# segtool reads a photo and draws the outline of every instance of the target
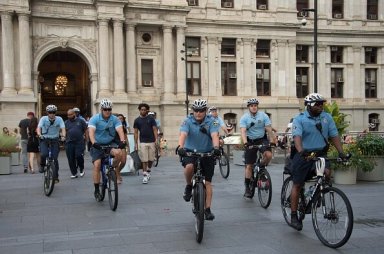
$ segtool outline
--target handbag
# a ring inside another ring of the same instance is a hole
[[[142,163],[137,150],[136,150],[132,152],[131,151],[130,155],[133,160],[134,163],[134,167],[136,171],[137,171],[143,168],[142,165]]]

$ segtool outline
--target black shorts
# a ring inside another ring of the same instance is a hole
[[[104,156],[104,152],[101,148],[100,150],[93,147],[91,147],[90,150],[90,154],[92,159],[92,163],[97,160],[100,159],[102,159]],[[112,142],[112,143],[108,144],[112,146],[117,146],[117,144]]]
[[[257,156],[257,152],[258,148],[253,148],[251,149],[246,149],[244,154],[245,164],[253,164],[256,162]],[[258,140],[252,141],[248,141],[248,144],[251,145],[259,145],[263,144],[265,146],[261,147],[260,151],[262,154],[266,151],[272,151],[270,147],[267,145],[269,145],[269,141],[266,139],[263,138]]]
[[[202,157],[201,160],[202,173],[205,177],[205,180],[209,182],[211,182],[214,174],[215,160],[213,157]],[[183,157],[181,162],[184,168],[187,164],[195,164],[197,159],[198,158],[190,157]]]
[[[292,160],[292,164],[291,173],[293,179],[293,183],[296,184],[304,184],[306,180],[307,181],[309,180],[316,175],[316,168],[315,161],[312,160],[308,161],[301,157],[299,153],[296,153]],[[329,169],[330,168],[330,164],[329,160],[325,160],[325,168]]]

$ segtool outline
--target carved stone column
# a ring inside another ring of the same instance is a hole
[[[186,48],[183,46],[183,42],[184,44],[186,39],[185,36],[185,27],[181,26],[177,26],[176,29],[176,53],[177,55],[176,60],[177,82],[177,97],[183,98],[181,97],[186,94],[186,74],[185,70],[186,58],[183,62],[182,57],[185,58],[185,54],[181,53]]]
[[[99,92],[99,97],[108,97],[111,95],[109,81],[109,52],[108,29],[108,20],[98,20],[99,40],[99,81],[100,85]]]
[[[252,53],[252,45],[253,39],[251,38],[243,38],[243,73],[244,77],[243,78],[244,88],[243,90],[240,86],[238,90],[239,94],[239,95],[246,96],[252,94],[252,85],[253,87],[252,80],[252,76],[256,71],[256,69],[253,69],[253,67],[251,63]]]
[[[126,58],[127,68],[127,75],[128,93],[130,94],[135,93],[137,89],[136,78],[136,65],[135,36],[135,28],[136,24],[128,23],[127,22],[125,27],[126,31],[126,52],[127,50]]]
[[[15,83],[14,56],[14,49],[13,30],[12,17],[10,13],[6,12],[1,12],[2,36],[2,49],[3,65],[2,63],[3,69],[3,89],[1,93],[3,95],[16,95]]]
[[[209,91],[213,91],[212,93],[216,95],[215,91],[218,94],[222,94],[221,91],[221,85],[219,89],[215,89],[217,88],[217,77],[221,77],[221,72],[217,70],[217,65],[220,65],[220,61],[221,62],[218,58],[217,54],[218,48],[218,38],[216,37],[207,37],[208,47],[207,46],[208,56],[208,89]],[[203,95],[207,93],[202,93]],[[221,78],[218,79],[221,80]],[[218,64],[216,63],[219,62]]]
[[[120,20],[113,20],[113,25],[114,37],[113,35],[114,43],[114,95],[121,96],[125,94],[124,68],[124,51],[123,40],[122,21]]]
[[[328,73],[327,74],[326,65],[326,45],[318,45],[318,92],[327,98],[331,98],[331,89],[330,84],[331,84],[330,80],[325,80],[330,76],[330,72]]]
[[[165,96],[168,96],[174,93],[173,67],[172,65],[173,53],[172,32],[172,27],[170,26],[165,25],[164,27],[163,25],[163,78],[164,84],[163,82]]]
[[[18,14],[19,26],[19,41],[20,63],[20,89],[19,94],[29,95],[33,94],[32,88],[31,77],[31,41],[29,35],[30,32],[29,27],[29,14]]]

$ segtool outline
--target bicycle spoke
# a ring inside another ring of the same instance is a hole
[[[353,215],[351,206],[345,194],[339,189],[332,187],[327,187],[321,194],[323,195],[318,195],[315,200],[312,207],[312,218],[315,231],[321,242],[327,246],[334,248],[337,248],[345,244],[348,240],[351,234],[353,226]]]

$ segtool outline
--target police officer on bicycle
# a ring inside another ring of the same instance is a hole
[[[271,122],[267,114],[258,110],[259,102],[256,98],[250,98],[247,102],[248,111],[241,117],[240,122],[241,137],[245,148],[244,158],[245,160],[245,178],[244,182],[245,186],[244,198],[250,199],[252,195],[249,186],[254,164],[256,162],[257,154],[257,148],[254,147],[250,148],[251,146],[264,144],[266,146],[261,148],[263,158],[260,166],[265,166],[269,163],[272,158],[271,148],[268,146],[269,144],[274,145],[274,136],[272,131]],[[266,132],[268,135],[266,138]]]
[[[326,156],[329,145],[328,139],[330,139],[339,153],[339,157],[346,160],[346,156],[344,153],[335,123],[331,115],[323,111],[323,105],[326,101],[323,96],[317,93],[311,93],[304,98],[304,105],[306,106],[306,110],[295,117],[292,126],[292,134],[296,151],[297,152],[293,155],[291,172],[293,179],[293,186],[291,192],[291,226],[299,231],[303,229],[302,221],[298,219],[297,212],[300,191],[306,180],[308,180],[314,175],[315,165],[315,161],[307,158],[312,152],[317,156]],[[330,178],[329,161],[326,161],[325,175],[327,180]]]
[[[60,133],[63,140],[66,135],[65,125],[63,120],[60,116],[56,116],[57,108],[55,105],[48,105],[46,108],[47,116],[43,116],[40,120],[36,131],[38,136],[40,137],[40,152],[41,156],[39,172],[43,174],[47,156],[48,158],[48,144],[49,140],[54,140],[58,142],[52,142],[51,153],[52,151],[52,156],[54,160],[56,170],[53,173],[53,178],[55,179],[55,183],[59,183],[58,174],[59,168],[58,157],[60,149],[59,145]]]
[[[120,177],[120,171],[125,162],[126,158],[123,154],[122,149],[125,149],[127,142],[124,133],[121,121],[116,116],[112,114],[113,103],[108,99],[101,99],[100,104],[101,112],[93,116],[88,123],[89,137],[92,146],[90,150],[90,154],[92,158],[93,166],[93,178],[95,190],[94,195],[97,201],[99,199],[100,195],[99,189],[101,160],[104,155],[104,151],[101,150],[101,146],[104,145],[118,146],[118,149],[111,149],[110,153],[114,157],[112,166],[115,168],[117,179]],[[118,135],[118,139],[116,139],[116,132]]]
[[[214,156],[220,156],[218,131],[220,127],[217,121],[211,116],[207,114],[207,101],[203,99],[197,99],[192,103],[193,114],[187,117],[182,123],[180,128],[178,153],[182,158],[182,164],[184,167],[184,174],[186,182],[186,185],[183,197],[186,202],[190,201],[192,193],[192,183],[191,183],[194,172],[194,165],[196,158],[185,157],[187,151],[194,151],[202,153],[207,153],[213,151]],[[205,157],[201,159],[201,164],[205,178],[206,193],[205,212],[205,220],[212,220],[215,218],[214,214],[210,210],[212,198],[212,187],[211,183],[214,172],[214,163],[215,161],[213,157]]]

